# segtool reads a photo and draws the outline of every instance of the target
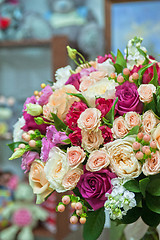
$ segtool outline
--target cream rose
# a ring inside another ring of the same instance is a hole
[[[83,174],[83,170],[79,168],[74,168],[76,169],[72,169],[68,171],[64,177],[62,182],[62,186],[67,190],[71,190],[75,188],[77,184],[80,179],[81,175]]]
[[[71,106],[75,101],[79,101],[79,98],[66,94],[69,93],[78,93],[78,92],[73,85],[64,85],[62,88],[55,90],[51,96],[49,98],[48,105],[52,108],[52,112],[57,114],[58,117],[62,120],[64,120],[68,111]]]
[[[138,89],[139,97],[142,102],[147,103],[151,102],[153,98],[153,93],[156,93],[156,87],[152,84],[141,84],[139,88]]]
[[[157,120],[152,110],[149,110],[145,112],[142,117],[142,123],[143,131],[148,134],[150,134],[152,129],[156,126],[157,122]]]
[[[92,172],[101,170],[102,168],[106,168],[110,163],[110,161],[106,150],[104,149],[99,149],[101,150],[96,150],[92,152],[89,156],[86,166],[86,168],[87,170]]]
[[[62,180],[64,176],[67,172],[69,168],[68,162],[67,159],[67,154],[63,152],[60,148],[56,147],[54,147],[50,150],[48,160],[45,165],[44,169],[46,176],[50,184],[50,187],[58,192],[62,192],[66,191],[62,185]]]
[[[94,71],[96,72],[91,72],[89,76],[89,77],[97,82],[98,81],[102,80],[106,75],[107,74],[103,71]]]
[[[104,71],[108,77],[109,75],[110,77],[110,74],[115,72],[115,69],[112,63],[111,64],[112,60],[111,59],[107,59],[105,62],[101,63],[97,63],[97,69],[101,71]]]
[[[97,150],[102,143],[103,145],[104,138],[103,140],[102,134],[100,129],[97,130],[99,131],[94,131],[90,132],[83,130],[81,131],[82,137],[82,147],[89,152],[92,152],[93,150]]]
[[[141,167],[141,165],[136,158],[132,146],[133,142],[135,142],[136,138],[134,137],[129,136],[123,139],[119,139],[112,142],[106,144],[105,146],[108,152],[108,153],[110,160],[110,167],[113,172],[119,177],[126,178],[134,178],[138,177],[141,173],[142,172]]]
[[[160,172],[160,152],[158,151],[155,152],[157,153],[153,153],[153,151],[151,154],[151,158],[148,158],[143,165],[142,170],[142,172],[145,174],[143,175],[149,176],[147,175],[152,175],[156,174]]]
[[[129,132],[126,125],[125,119],[121,116],[117,118],[116,118],[113,123],[113,126],[112,131],[114,135],[115,138],[122,138]]]
[[[50,188],[49,187],[49,183],[46,177],[44,170],[44,163],[38,160],[35,160],[32,164],[30,169],[29,176],[29,182],[31,186],[33,189],[34,194],[37,194],[37,199],[36,203],[39,204],[46,200],[44,199],[54,190]]]
[[[91,86],[95,83],[95,80],[90,78],[91,77],[86,76],[88,77],[84,76],[86,77],[81,78],[81,82],[79,88],[80,91],[83,92],[85,91]]]
[[[85,160],[86,154],[83,149],[82,149],[78,146],[71,146],[73,147],[67,148],[67,155],[68,163],[71,168],[75,168],[81,163]]]
[[[151,135],[154,141],[155,140],[156,141],[158,149],[160,150],[160,122],[154,130],[153,128],[153,132],[152,130]]]
[[[101,118],[101,114],[100,110],[99,110],[96,108],[89,108],[87,109],[83,112],[81,114],[77,122],[78,123],[78,127],[81,129],[85,130],[86,131],[92,131],[98,129],[98,128],[100,125]]]
[[[141,116],[135,112],[130,111],[132,112],[127,112],[125,116],[125,119],[127,127],[129,130],[133,128],[135,126],[140,126],[141,124]]]
[[[51,113],[56,113],[56,110],[52,108],[54,107],[49,104],[47,104],[43,106],[43,116],[47,119],[51,121],[52,116]]]

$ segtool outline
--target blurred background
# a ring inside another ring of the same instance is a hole
[[[27,179],[21,169],[20,164],[21,160],[7,161],[11,154],[7,144],[12,141],[12,136],[13,126],[21,115],[23,103],[28,96],[32,96],[34,91],[39,89],[42,82],[47,83],[54,80],[54,76],[55,72],[59,67],[63,67],[71,63],[67,56],[66,47],[68,45],[77,49],[89,60],[93,60],[99,55],[103,55],[111,50],[116,54],[118,48],[123,52],[129,39],[135,36],[144,37],[143,45],[148,49],[148,53],[159,60],[160,48],[159,40],[160,32],[160,17],[159,13],[160,5],[160,1],[92,0],[0,0],[0,227],[1,231],[13,225],[15,227],[17,218],[14,219],[12,210],[4,219],[2,212],[9,207],[11,202],[18,206],[25,203],[34,209],[35,205],[35,200],[33,195],[29,200],[20,191],[22,182],[26,192],[30,191],[28,186]],[[54,194],[47,200],[49,201],[38,208],[37,213],[37,217],[34,224],[31,228],[33,234],[33,238],[25,239],[22,231],[22,240],[28,240],[37,239],[41,240],[45,239],[48,240],[55,239],[59,240],[78,239],[82,239],[82,226],[71,226],[66,219],[71,213],[71,209],[66,210],[65,215],[57,214],[55,210],[56,204],[60,197]],[[117,228],[119,232],[114,233],[114,228],[109,229],[110,224],[108,219],[100,240],[107,239],[116,240],[120,239],[121,233],[124,226]],[[43,213],[41,219],[38,213],[39,211]],[[12,231],[17,232],[14,227]],[[17,239],[15,238],[5,240]]]

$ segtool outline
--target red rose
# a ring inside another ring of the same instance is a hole
[[[78,128],[78,129],[73,132],[74,133],[69,134],[69,138],[72,144],[76,146],[81,146],[82,138],[81,133],[81,129]]]
[[[96,103],[96,108],[100,110],[102,114],[101,117],[105,117],[105,116],[110,110],[113,104],[113,100],[111,99],[106,100],[105,98],[100,98],[96,99],[95,105]]]
[[[104,144],[108,143],[109,142],[113,141],[113,135],[111,129],[107,126],[104,125],[98,128],[100,129],[102,133],[102,137],[104,138]]]

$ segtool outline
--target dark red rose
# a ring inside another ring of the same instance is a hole
[[[78,129],[76,130],[72,133],[69,134],[69,138],[71,142],[74,146],[81,146],[82,141],[81,130],[82,129]]]
[[[95,105],[96,103],[96,108],[100,110],[102,114],[101,117],[105,117],[105,116],[110,110],[113,104],[113,100],[111,99],[106,100],[105,98],[98,98],[97,100],[96,98]]]
[[[102,133],[102,137],[104,138],[104,144],[108,143],[109,142],[113,141],[113,135],[111,130],[108,126],[102,125],[104,126],[100,126],[99,129],[100,129]]]

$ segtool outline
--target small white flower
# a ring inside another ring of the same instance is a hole
[[[58,89],[62,87],[67,81],[68,79],[71,75],[71,71],[72,69],[70,65],[68,65],[68,66],[60,68],[56,71],[55,76],[56,81],[57,79],[56,83],[53,84],[52,88],[54,89]]]
[[[13,134],[13,141],[16,142],[22,141],[22,135],[24,131],[21,129],[25,124],[25,120],[23,116],[22,117],[18,119],[18,120],[13,127],[14,127]]]

